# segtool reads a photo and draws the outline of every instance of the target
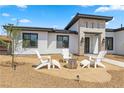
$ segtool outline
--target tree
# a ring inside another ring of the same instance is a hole
[[[11,45],[9,47],[10,50],[11,48],[10,52],[11,50],[12,60],[12,65],[11,65],[13,69],[14,67],[14,63],[15,51],[17,46],[19,42],[18,43],[20,32],[21,31],[17,28],[15,28],[17,27],[12,24],[7,24],[9,25],[5,25],[3,26],[7,34],[7,35],[11,40]]]

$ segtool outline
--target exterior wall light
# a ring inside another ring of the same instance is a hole
[[[103,38],[102,43],[103,45],[105,42],[105,38]]]

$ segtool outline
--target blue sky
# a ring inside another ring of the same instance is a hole
[[[122,23],[124,26],[124,6],[117,5],[119,6],[111,5],[107,5],[103,6],[97,5],[84,5],[80,6],[74,5],[75,6],[69,5],[54,5],[50,6],[42,5],[41,6],[35,5],[34,6],[28,5],[29,6],[23,5],[19,5],[15,6],[9,5],[11,6],[0,6],[0,34],[4,34],[3,29],[1,29],[1,25],[8,24],[6,23],[11,23],[16,24],[18,18],[18,25],[21,26],[28,26],[45,27],[50,27],[54,28],[63,29],[69,22],[77,12],[85,14],[93,14],[97,15],[112,16],[114,17],[114,19],[106,24],[106,27],[109,28],[118,28]]]

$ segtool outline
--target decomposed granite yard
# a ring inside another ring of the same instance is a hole
[[[20,56],[15,58],[16,66],[17,64],[16,70],[13,70],[11,67],[11,56],[7,55],[0,55],[0,87],[2,87],[7,88],[5,87],[13,88],[11,87],[20,88],[31,88],[29,87],[36,88],[42,88],[47,87],[47,88],[51,87],[60,88],[73,87],[77,88],[90,87],[107,87],[105,88],[112,87],[124,87],[124,68],[123,68],[116,66],[103,62],[103,63],[106,67],[105,69],[100,67],[95,69],[93,67],[89,68],[81,68],[79,65],[77,69],[68,69],[63,67],[65,63],[60,62],[62,67],[60,70],[58,69],[57,68],[48,70],[45,68],[37,70],[36,70],[31,66],[39,63],[39,60],[34,56]],[[63,58],[59,55],[52,55],[52,59],[55,59],[59,61]],[[82,59],[86,59],[86,57],[82,56],[79,57],[75,56],[78,60],[78,64]],[[74,79],[76,79],[76,75],[78,75],[80,76],[80,80],[79,82]]]

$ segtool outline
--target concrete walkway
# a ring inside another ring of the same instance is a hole
[[[104,62],[112,64],[117,66],[124,67],[124,62],[120,61],[113,60],[108,58],[104,58],[103,60]],[[98,57],[96,56],[98,55],[89,54],[85,54],[85,56],[89,56],[87,57],[92,56],[94,58]]]

